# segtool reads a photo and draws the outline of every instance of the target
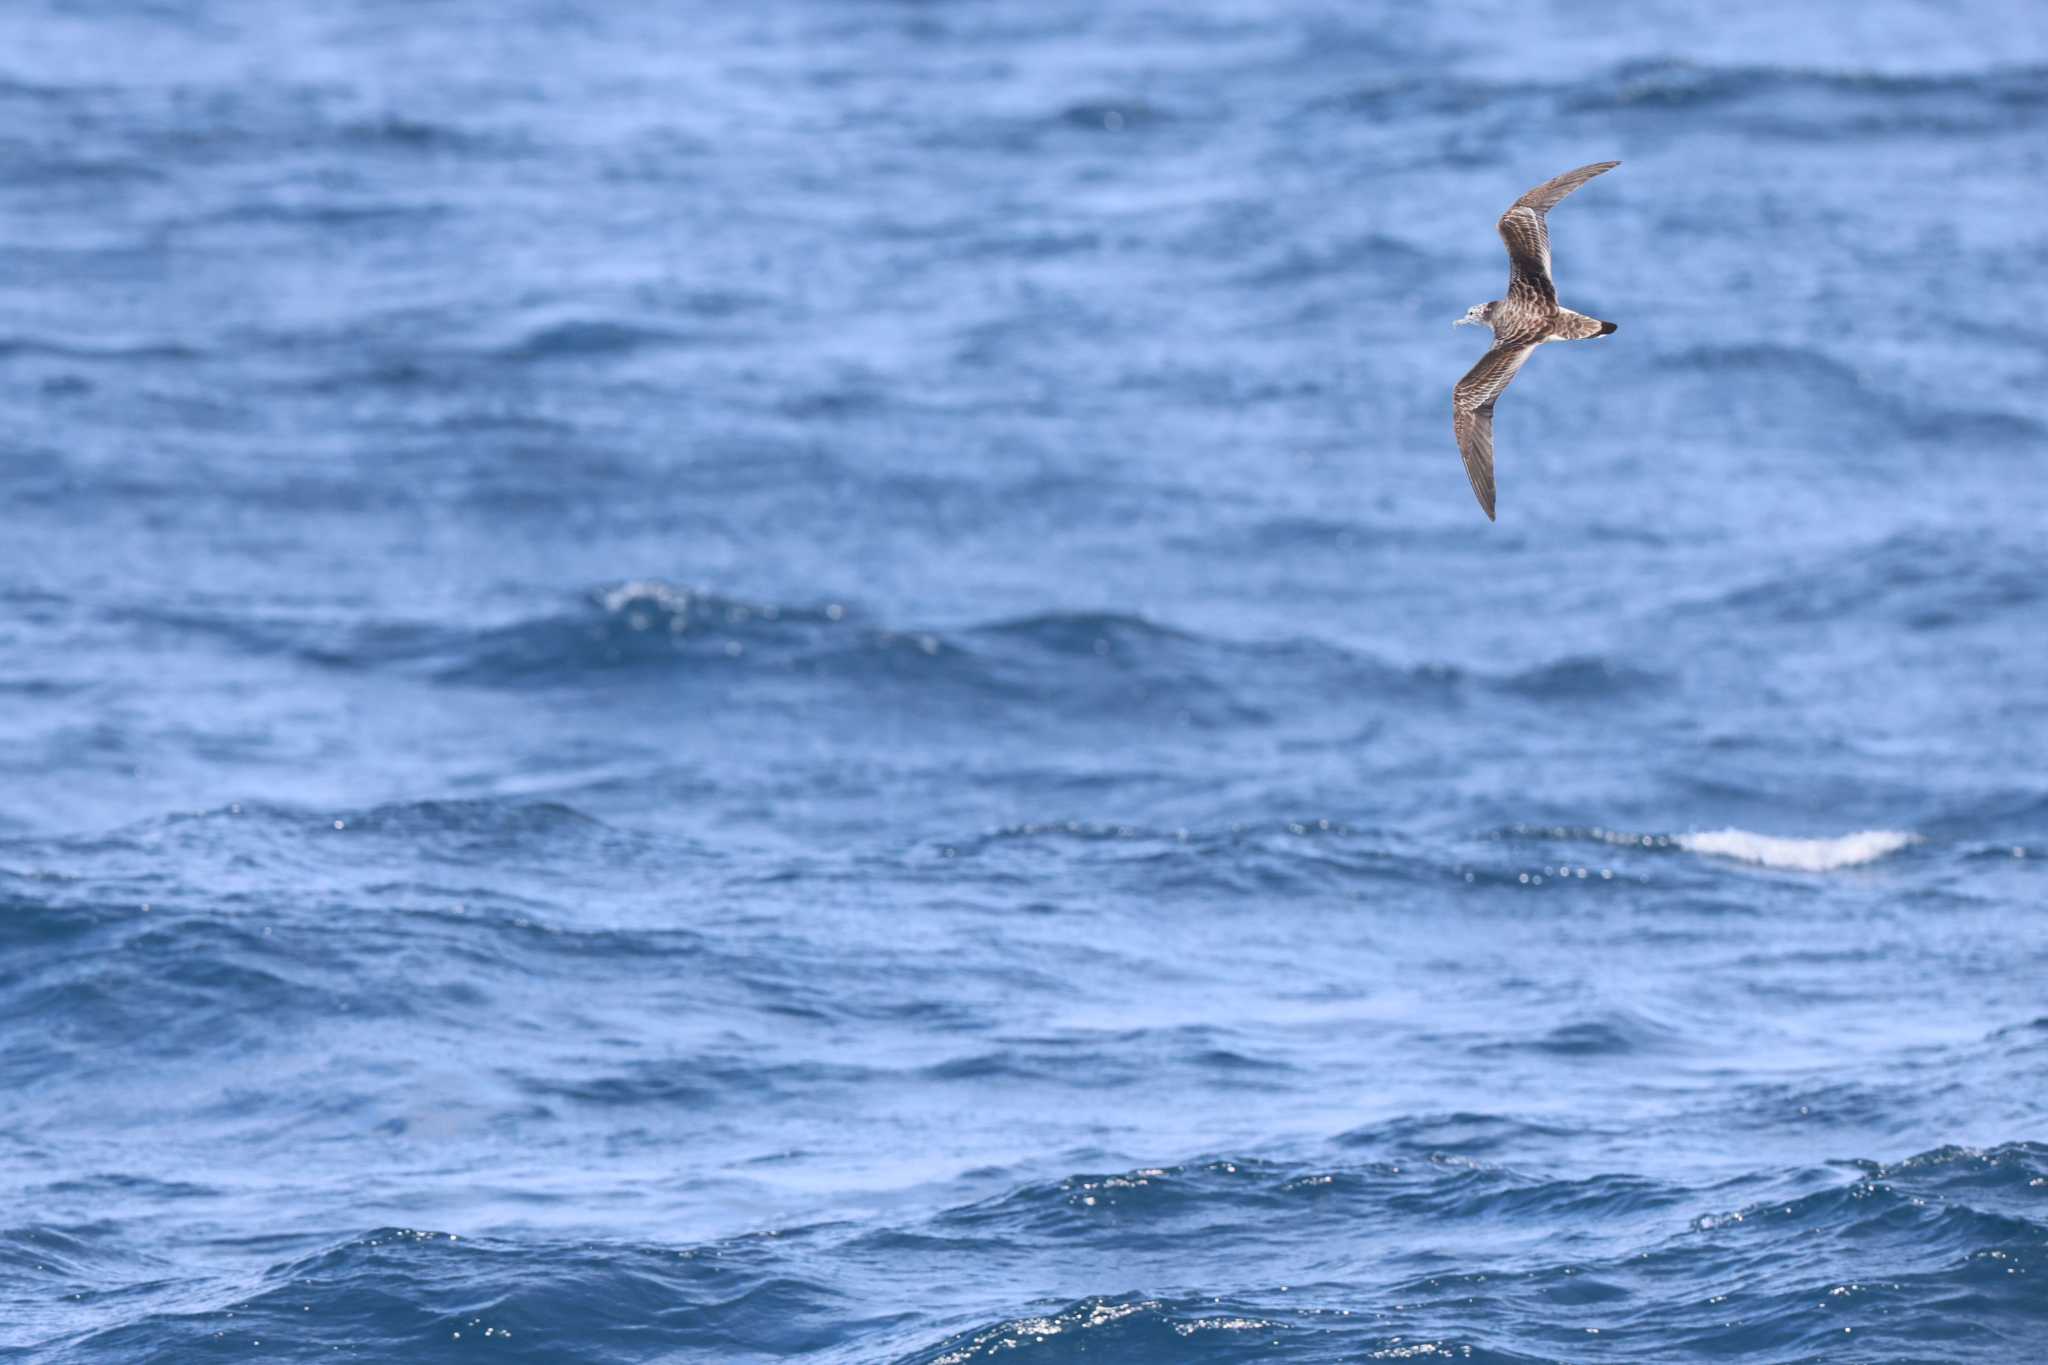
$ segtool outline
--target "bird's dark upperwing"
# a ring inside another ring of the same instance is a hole
[[[1589,164],[1559,176],[1523,194],[1498,222],[1498,229],[1510,255],[1511,266],[1508,299],[1526,306],[1532,305],[1548,310],[1556,306],[1546,219],[1548,210],[1589,180],[1621,164],[1616,161]]]
[[[1490,520],[1495,518],[1493,422],[1494,404],[1533,351],[1538,342],[1511,340],[1498,341],[1458,383],[1454,390],[1454,428],[1464,465],[1477,499]]]
[[[1527,192],[1516,201],[1514,208],[1530,208],[1540,215],[1545,214],[1564,198],[1591,179],[1619,165],[1620,161],[1608,161],[1586,165],[1558,176]]]

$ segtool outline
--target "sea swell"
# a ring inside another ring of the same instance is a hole
[[[138,630],[209,637],[254,656],[284,655],[323,668],[398,672],[440,683],[498,688],[555,688],[632,676],[669,682],[787,676],[919,691],[955,689],[1020,700],[1068,703],[1078,716],[1122,697],[1133,703],[1181,704],[1213,724],[1269,721],[1272,704],[1235,696],[1241,692],[1368,696],[1429,706],[1455,705],[1477,693],[1540,703],[1615,702],[1658,691],[1668,680],[1660,674],[1597,656],[1573,655],[1527,668],[1491,674],[1433,662],[1402,667],[1361,651],[1309,637],[1249,641],[1192,632],[1130,613],[1061,611],[932,629],[887,626],[843,600],[782,605],[648,581],[631,581],[592,591],[566,611],[471,627],[415,622],[354,624],[338,630],[328,621],[224,610],[194,611],[157,606],[126,608],[113,619]]]
[[[974,1361],[2028,1361],[2044,1338],[2043,873],[2048,854],[2037,279],[2048,38],[2024,5],[1873,2],[1846,19],[1763,1],[1572,10],[1088,4],[641,6],[343,0],[325,7],[32,0],[0,9],[0,499],[0,1356],[28,1365],[201,1360]],[[1528,185],[1598,158],[1622,163],[1550,215],[1560,296],[1622,330],[1533,360],[1497,413],[1499,522],[1473,507],[1445,409],[1485,338],[1446,324],[1503,287],[1497,216]]]
[[[1582,1357],[1587,1335],[1613,1338],[1599,1347],[1641,1355],[1699,1348],[1776,1355],[1831,1350],[1847,1335],[1859,1351],[1894,1352],[1957,1328],[1986,1346],[2019,1347],[2017,1331],[2045,1316],[2026,1286],[2044,1267],[2038,1188],[2048,1167],[2038,1144],[1938,1149],[1853,1175],[1790,1170],[1750,1178],[1748,1185],[1796,1190],[1732,1209],[1692,1212],[1741,1191],[1727,1182],[1676,1183],[1609,1176],[1560,1183],[1449,1157],[1319,1167],[1232,1157],[1061,1180],[881,1230],[805,1224],[703,1244],[523,1240],[386,1227],[284,1257],[250,1280],[216,1285],[199,1304],[43,1343],[59,1361],[115,1350],[139,1360],[170,1360],[192,1350],[263,1349],[267,1358],[295,1359],[338,1348],[384,1354],[423,1340],[486,1343],[508,1359],[557,1359],[565,1347],[638,1358],[647,1348],[843,1360],[850,1328],[902,1362],[1000,1360],[1021,1346],[1046,1359],[1202,1360],[1459,1358],[1547,1362]],[[1173,1289],[1111,1289],[1019,1305],[1016,1316],[947,1328],[933,1321],[959,1317],[958,1289],[936,1288],[912,1308],[883,1287],[922,1279],[965,1253],[1016,1259],[1041,1242],[1067,1249],[1070,1278],[1138,1279],[1193,1237],[1208,1248]],[[90,1284],[111,1227],[10,1229],[0,1246],[60,1283]],[[1315,1250],[1361,1220],[1389,1230],[1372,1278]],[[1236,1245],[1281,1247],[1249,1274],[1223,1269]],[[1587,1224],[1592,1239],[1547,1243],[1539,1235],[1564,1215]],[[2003,1335],[1971,1333],[1975,1315],[1994,1305],[2009,1325]],[[1469,1220],[1493,1254],[1449,1250]],[[1842,1252],[1825,1270],[1813,1261],[1820,1245]]]

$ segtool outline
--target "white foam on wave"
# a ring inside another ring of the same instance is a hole
[[[1675,843],[1694,853],[1724,857],[1779,869],[1822,872],[1861,865],[1880,859],[1919,841],[1919,835],[1897,830],[1865,830],[1833,838],[1792,838],[1771,836],[1730,828],[1672,836]]]

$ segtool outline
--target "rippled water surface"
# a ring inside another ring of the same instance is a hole
[[[1480,5],[680,4],[20,0],[0,18],[0,1358],[33,1362],[490,1358],[537,1361],[2022,1361],[2048,1355],[2048,425],[2041,315],[2048,34],[2029,5]],[[1449,388],[1484,342],[1447,324],[1504,284],[1493,217],[1537,180],[1610,156],[1624,162],[1552,214],[1561,296],[1620,332],[1538,355],[1499,408],[1500,524],[1477,511],[1450,439]]]

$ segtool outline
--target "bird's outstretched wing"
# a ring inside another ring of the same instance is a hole
[[[1487,352],[1454,388],[1454,429],[1464,464],[1477,499],[1490,520],[1495,519],[1495,497],[1493,435],[1494,404],[1539,343],[1532,341],[1503,341]]]
[[[1508,298],[1549,308],[1556,307],[1556,294],[1551,275],[1551,262],[1545,213],[1565,197],[1591,179],[1621,164],[1617,160],[1586,165],[1554,178],[1522,195],[1500,219],[1497,227],[1510,255],[1511,269]]]

